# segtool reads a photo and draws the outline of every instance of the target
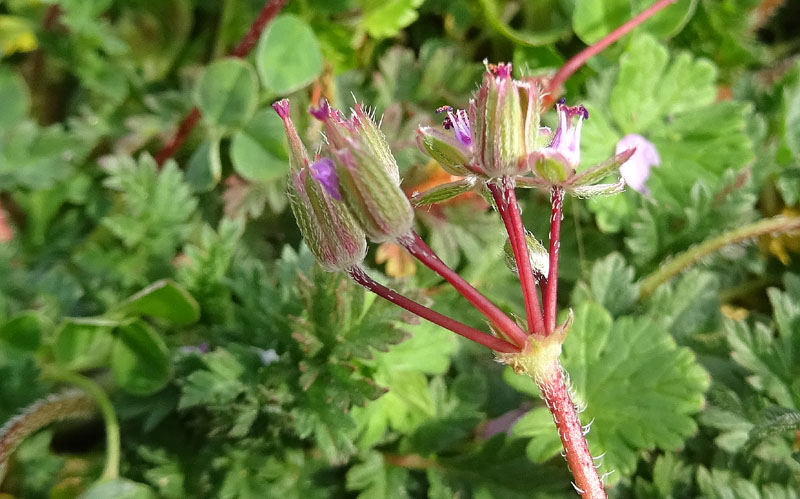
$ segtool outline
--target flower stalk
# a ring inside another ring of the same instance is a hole
[[[560,187],[553,187],[551,191],[551,203],[552,209],[550,222],[549,247],[549,269],[546,287],[544,294],[544,317],[547,334],[552,333],[555,328],[557,311],[557,291],[558,271],[560,247],[560,240],[561,222],[563,218],[563,208],[564,190]]]
[[[413,256],[444,279],[470,303],[492,322],[495,327],[506,336],[508,340],[519,346],[524,345],[527,339],[525,332],[509,317],[493,303],[442,261],[417,233],[413,232],[407,236],[401,238],[397,241]]]
[[[487,334],[437,312],[410,299],[376,282],[360,267],[354,267],[348,270],[348,274],[354,281],[368,290],[412,313],[433,323],[498,352],[506,353],[519,352],[519,347],[494,336]]]
[[[529,251],[514,189],[510,182],[504,182],[502,186],[494,185],[488,185],[500,215],[508,233],[520,280],[527,317],[529,334],[545,334],[545,326],[541,309],[535,280],[531,265]]]

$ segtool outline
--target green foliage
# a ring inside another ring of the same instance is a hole
[[[194,101],[201,111],[203,116],[210,124],[221,127],[234,127],[244,124],[253,114],[257,105],[257,82],[255,72],[247,63],[237,59],[224,59],[211,64],[206,68],[198,81],[194,95]]]
[[[276,18],[267,28],[261,36],[256,52],[256,63],[262,83],[269,90],[277,94],[286,94],[308,85],[322,70],[322,56],[318,42],[313,31],[303,20],[291,15],[283,15]]]
[[[772,287],[769,291],[769,297],[774,311],[775,323],[774,328],[761,322],[751,326],[744,322],[726,321],[726,335],[732,349],[732,358],[751,373],[747,381],[756,389],[763,392],[783,407],[789,407],[800,409],[800,392],[797,356],[800,350],[800,308],[797,301],[800,296],[800,278],[791,274],[786,274],[786,293]]]
[[[689,350],[677,346],[668,334],[647,318],[622,317],[614,322],[603,308],[595,304],[585,303],[577,309],[574,325],[564,345],[563,364],[569,375],[576,394],[576,403],[587,408],[580,414],[585,423],[591,422],[591,430],[587,437],[593,455],[603,455],[603,470],[615,470],[622,475],[631,474],[636,464],[636,457],[641,451],[654,448],[673,449],[677,447],[698,428],[691,416],[703,407],[703,393],[708,385],[708,375],[696,362]],[[514,427],[515,435],[532,438],[528,446],[528,453],[535,461],[543,461],[559,451],[560,445],[551,416],[545,408],[536,408],[523,417]]]
[[[650,5],[651,1],[306,0],[286,3],[243,58],[227,58],[256,19],[265,2],[190,0],[0,0],[0,427],[30,405],[64,388],[57,375],[89,377],[108,393],[121,429],[121,477],[101,482],[106,434],[103,420],[57,423],[25,439],[8,463],[0,494],[28,498],[120,497],[321,498],[558,498],[574,496],[553,423],[531,381],[501,368],[486,351],[428,322],[421,322],[339,276],[318,270],[285,206],[289,152],[281,121],[269,105],[279,97],[291,98],[293,120],[312,157],[326,138],[305,110],[323,96],[344,110],[355,100],[373,109],[397,159],[405,193],[431,191],[448,202],[417,208],[415,228],[443,259],[508,313],[523,316],[519,282],[503,263],[504,229],[498,216],[476,193],[461,194],[459,178],[437,177],[414,141],[417,126],[441,125],[440,105],[466,108],[486,61],[514,61],[514,75],[549,76],[576,53]],[[618,498],[796,498],[800,473],[798,450],[800,291],[796,234],[775,234],[710,255],[643,298],[638,284],[681,251],[761,218],[796,214],[800,190],[800,76],[795,3],[752,0],[680,0],[593,58],[563,85],[569,104],[585,104],[590,112],[581,141],[583,165],[608,158],[623,135],[638,133],[654,144],[662,160],[647,179],[650,195],[635,193],[566,203],[560,248],[559,309],[571,304],[578,317],[564,347],[563,363],[583,412],[593,456],[605,452],[602,470]],[[480,330],[487,321],[435,275],[387,244],[364,263],[380,282]],[[546,195],[532,189],[518,192],[526,228],[546,245],[551,211]],[[153,159],[194,105],[202,119],[163,166]],[[542,123],[554,128],[554,113],[546,111]]]

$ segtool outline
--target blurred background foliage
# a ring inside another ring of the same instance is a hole
[[[505,371],[483,350],[369,296],[341,276],[322,273],[302,245],[283,192],[288,158],[282,126],[269,104],[287,95],[306,143],[320,144],[320,127],[301,111],[324,96],[343,109],[356,100],[375,108],[400,165],[408,194],[451,180],[415,148],[414,129],[438,121],[433,111],[441,105],[465,106],[487,60],[514,62],[516,74],[544,75],[648,6],[648,0],[292,0],[266,28],[247,58],[227,58],[265,4],[255,0],[0,0],[0,424],[80,374],[108,394],[121,429],[121,480],[96,484],[103,468],[107,427],[99,416],[55,424],[25,439],[8,462],[0,497],[425,498],[569,497],[573,493],[552,423],[532,384]],[[595,58],[566,82],[565,97],[590,109],[582,146],[586,165],[609,156],[622,136],[637,132],[655,144],[663,161],[651,173],[647,197],[631,190],[615,197],[567,202],[562,239],[562,308],[574,307],[577,320],[563,354],[586,422],[595,421],[588,438],[614,497],[797,498],[800,472],[800,235],[786,222],[748,233],[749,224],[777,215],[790,222],[800,216],[800,4],[791,0],[680,0]],[[417,213],[418,228],[442,258],[510,312],[523,310],[518,284],[502,262],[502,225],[481,198],[467,195]],[[482,320],[435,277],[391,244],[372,248],[367,263],[399,289],[479,328]],[[672,278],[657,273],[664,262],[713,238],[730,242]],[[160,165],[153,157],[195,105],[202,119],[173,158]],[[521,194],[527,228],[545,239],[550,208],[544,193]]]

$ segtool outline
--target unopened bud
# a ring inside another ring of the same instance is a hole
[[[342,201],[333,161],[328,158],[322,158],[305,169],[290,172],[288,187],[288,198],[302,235],[312,253],[323,268],[328,271],[339,271],[346,270],[362,262],[366,253],[366,242],[365,235]]]
[[[310,109],[311,115],[322,122],[330,145],[332,150],[350,150],[357,160],[370,161],[381,167],[398,185],[400,181],[398,167],[395,159],[384,136],[371,116],[365,112],[360,105],[356,104],[349,119],[344,118],[339,110],[331,108],[327,100],[321,99],[319,107]]]
[[[511,76],[511,64],[500,64],[487,66],[487,71],[472,107],[476,141],[475,150],[476,160],[485,175],[491,178],[516,175],[521,172],[525,154],[524,126],[519,93]]]
[[[337,163],[337,172],[344,201],[355,218],[368,237],[375,242],[392,241],[410,232],[413,223],[414,213],[410,203],[398,184],[380,164],[359,150],[342,149],[334,152]]]

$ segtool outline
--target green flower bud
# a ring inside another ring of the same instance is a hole
[[[395,180],[385,171],[381,165],[361,151],[343,150],[334,151],[337,163],[337,173],[344,201],[355,218],[370,240],[377,242],[392,241],[411,232],[414,216],[413,209],[408,199]]]
[[[334,162],[328,158],[321,158],[313,164],[309,164],[308,154],[289,116],[289,104],[285,99],[272,105],[283,121],[292,153],[290,162],[291,166],[287,187],[287,194],[291,208],[306,244],[322,267],[328,271],[343,271],[360,264],[365,257],[367,248],[365,235],[343,203],[336,175]]]
[[[341,200],[337,200],[338,190],[330,190],[329,184],[324,180],[334,174],[334,163],[328,158],[322,158],[302,171],[294,171],[290,173],[287,192],[290,205],[306,244],[322,267],[328,271],[344,271],[363,262],[367,248],[365,235]]]

